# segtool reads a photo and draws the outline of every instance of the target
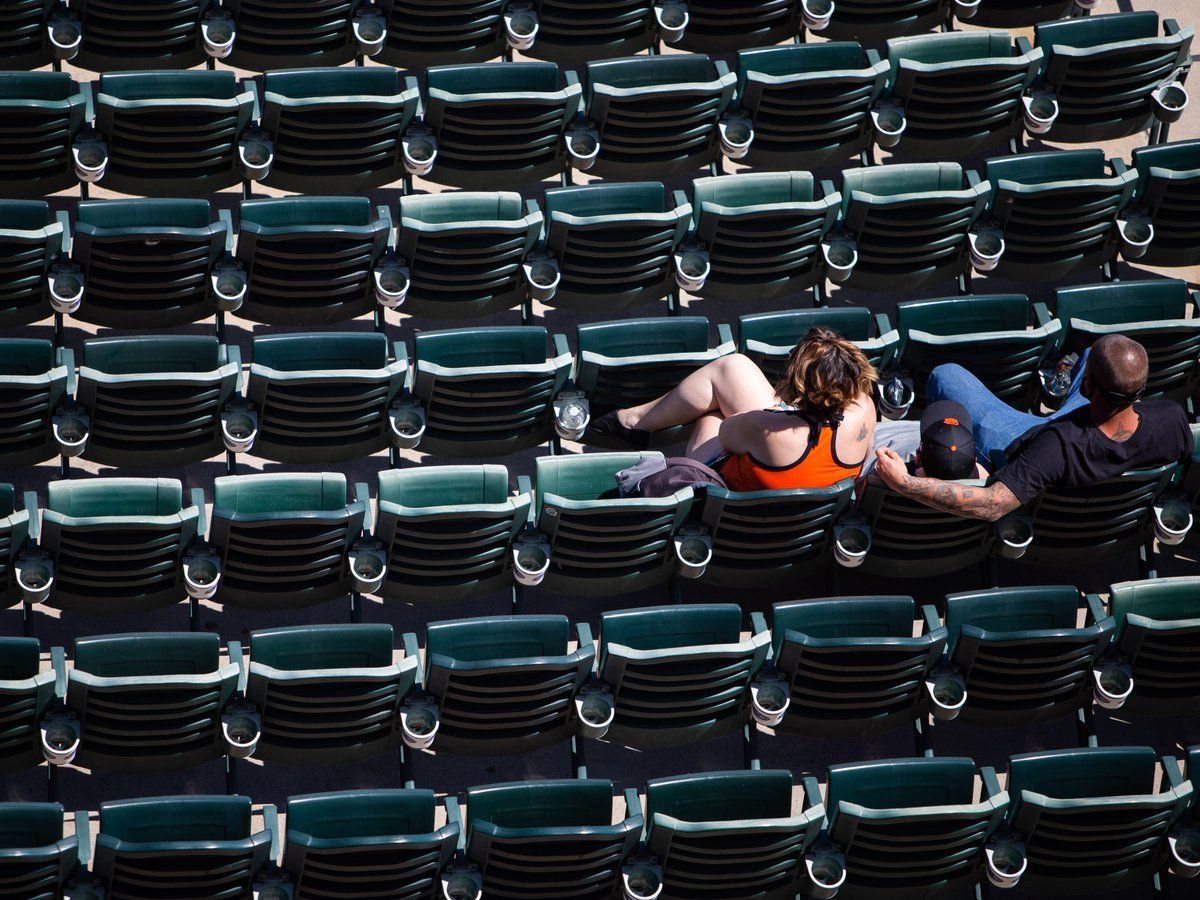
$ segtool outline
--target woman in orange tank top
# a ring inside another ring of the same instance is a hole
[[[674,390],[649,403],[608,413],[591,424],[593,429],[632,449],[645,449],[653,430],[695,422],[686,455],[715,467],[732,491],[826,487],[859,475],[872,443],[876,413],[871,394],[876,372],[856,345],[826,328],[814,328],[792,349],[784,377],[773,387],[752,360],[740,353],[723,357],[690,374]]]

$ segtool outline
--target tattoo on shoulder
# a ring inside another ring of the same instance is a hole
[[[859,442],[865,441],[868,435],[868,430],[867,426],[864,422],[860,428],[860,430],[856,438],[856,441]]]

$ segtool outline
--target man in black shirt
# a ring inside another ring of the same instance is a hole
[[[1055,415],[1044,419],[1017,412],[996,398],[973,377],[957,366],[941,366],[930,375],[934,398],[956,400],[967,409],[975,425],[975,443],[982,462],[993,449],[1005,449],[1008,461],[987,487],[981,488],[910,475],[901,457],[885,447],[877,451],[876,470],[891,488],[934,508],[992,521],[1031,501],[1048,486],[1067,487],[1086,486],[1132,470],[1181,460],[1192,448],[1191,432],[1182,405],[1169,401],[1140,401],[1148,378],[1148,360],[1143,346],[1122,335],[1106,335],[1097,340],[1082,360],[1067,401]]]

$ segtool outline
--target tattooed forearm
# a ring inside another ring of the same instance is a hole
[[[984,488],[957,484],[936,479],[910,476],[906,477],[901,492],[933,508],[967,517],[995,521],[1019,506],[1019,501],[1006,486],[998,482]]]

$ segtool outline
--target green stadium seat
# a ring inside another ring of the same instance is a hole
[[[410,70],[445,64],[482,62],[500,57],[504,48],[506,0],[464,0],[451,3],[429,3],[424,0],[380,0],[379,6],[387,19],[387,38],[378,59],[387,64]]]
[[[481,599],[510,586],[513,579],[511,545],[527,521],[532,498],[528,492],[510,496],[507,469],[496,465],[427,466],[380,472],[378,492],[378,519],[373,536],[382,543],[387,555],[387,573],[382,594],[385,600],[424,604],[438,604]]]
[[[619,896],[622,864],[634,850],[643,829],[643,817],[636,789],[625,790],[625,815],[613,825],[613,785],[610,781],[576,779],[524,781],[471,788],[467,793],[467,858],[481,870],[484,895],[495,900],[557,900],[565,896],[589,900]],[[458,807],[448,802],[447,812]]]
[[[258,833],[251,830],[251,802],[249,797],[191,795],[111,801],[100,804],[99,827],[92,870],[109,897],[205,897],[210,898],[250,896],[251,886],[269,861],[277,827],[274,807],[265,807],[266,828]]]
[[[236,258],[243,268],[248,289],[239,315],[252,321],[275,325],[311,325],[345,321],[377,310],[373,277],[391,242],[392,221],[386,205],[373,208],[366,197],[293,197],[246,201],[241,204]]]
[[[258,114],[258,99],[253,80],[238,83],[231,71],[148,71],[101,75],[96,88],[96,131],[108,146],[108,167],[101,179],[102,186],[122,193],[161,197],[201,195],[232,187],[243,181],[239,143]]]
[[[886,314],[873,314],[864,307],[829,307],[743,315],[738,318],[738,351],[750,357],[773,383],[781,379],[785,373],[789,354],[798,342],[814,327],[829,328],[855,343],[879,372],[888,368],[895,353],[899,338],[898,333],[891,325]],[[875,326],[876,337],[872,337],[872,322]]]
[[[1196,361],[1200,356],[1200,320],[1195,319],[1196,301],[1186,282],[1179,280],[1128,281],[1064,288],[1056,291],[1056,316],[1063,324],[1062,345],[1068,352],[1081,352],[1102,335],[1113,333],[1125,334],[1138,341],[1148,352],[1150,374],[1144,399],[1164,398],[1184,402],[1194,395],[1200,375]]]
[[[7,198],[25,197],[36,198],[72,187],[78,182],[71,148],[92,117],[92,97],[90,85],[76,83],[69,74],[54,72],[2,72],[0,76],[0,179],[0,189]]]
[[[427,109],[424,120],[437,141],[438,155],[429,179],[455,188],[486,189],[502,184],[525,184],[561,175],[566,165],[565,131],[579,111],[582,93],[577,74],[569,70],[563,73],[552,63],[527,62],[432,67],[427,73]]]
[[[977,771],[982,784],[976,800],[976,766],[970,758],[938,758],[890,759],[830,766],[826,796],[828,838],[844,853],[846,880],[837,896],[849,898],[912,898],[969,896],[985,876],[985,844],[1003,824],[1010,796],[1000,788],[994,769],[982,767]]]
[[[569,650],[570,625],[565,615],[524,615],[453,620],[429,623],[426,635],[424,687],[438,702],[441,720],[434,747],[440,752],[473,756],[507,756],[527,753],[573,740],[581,725],[574,699],[592,672],[596,653],[587,624],[576,625],[577,649]]]
[[[1154,569],[1153,542],[1155,531],[1154,506],[1171,486],[1178,473],[1179,465],[1172,463],[1160,467],[1130,471],[1114,478],[1085,487],[1048,489],[1024,509],[1032,518],[1032,543],[1018,561],[1038,566],[1086,568],[1098,559],[1115,560],[1136,551],[1141,577],[1150,577]]]
[[[88,339],[84,343],[76,396],[78,406],[90,420],[90,430],[83,455],[85,459],[111,466],[168,467],[203,461],[224,451],[220,417],[224,406],[240,391],[240,358],[237,346],[221,344],[215,337],[154,335],[148,336]]]
[[[48,203],[41,201],[5,201],[0,201],[0,273],[3,277],[0,287],[0,327],[7,328],[34,323],[50,317],[53,312],[50,301],[50,277],[52,268],[64,253],[64,241],[69,241],[66,212],[60,212],[56,218],[51,216]]]
[[[522,54],[568,66],[580,66],[595,60],[615,58],[639,53],[653,47],[658,39],[656,20],[650,3],[645,0],[541,0],[538,9],[539,30],[534,45]]]
[[[948,26],[952,9],[951,0],[843,0],[835,5],[830,24],[820,32],[821,36],[833,40],[854,40],[866,43],[882,42],[892,38],[922,33]]]
[[[303,193],[338,194],[381,187],[401,180],[406,174],[402,138],[418,112],[420,101],[416,79],[382,67],[348,67],[274,71],[265,73],[261,124],[273,141],[275,157],[269,173],[263,180],[267,186]]]
[[[646,849],[662,864],[664,898],[755,898],[759,900],[796,897],[805,878],[804,853],[813,845],[824,822],[825,813],[816,779],[806,777],[803,807],[798,815],[792,815],[792,773],[785,770],[716,772],[656,779],[646,785]]]
[[[907,125],[894,152],[924,158],[943,158],[949,145],[960,158],[999,147],[1011,146],[1015,152],[1023,127],[1023,95],[1040,73],[1042,50],[1031,50],[1027,39],[1019,36],[1014,43],[1006,31],[969,31],[889,39],[887,56],[891,69],[888,92],[902,107]]]
[[[35,69],[50,63],[52,59],[47,31],[52,11],[57,8],[56,0],[13,0],[0,8],[0,64],[4,69],[15,70]]]
[[[36,464],[58,456],[59,448],[53,435],[52,418],[74,391],[75,373],[73,351],[53,347],[50,341],[25,338],[0,338],[0,447],[0,468],[15,472],[18,468]]]
[[[79,835],[64,836],[63,807],[57,803],[0,802],[0,883],[11,896],[39,900],[56,900],[80,865]],[[90,855],[90,847],[82,855]]]
[[[1106,163],[1101,149],[1065,151],[1061,150],[987,160],[986,173],[993,190],[991,217],[1003,233],[1005,247],[992,276],[1015,280],[1061,281],[1096,267],[1110,268],[1119,246],[1118,216],[1131,201],[1137,178],[1136,172],[1127,170],[1123,161],[1114,158]]]
[[[1200,150],[1200,140],[1189,140],[1136,149],[1132,153],[1133,165],[1139,176],[1135,204],[1146,211],[1154,228],[1154,236],[1146,253],[1138,262],[1153,266],[1192,266],[1200,264]]]
[[[22,592],[16,578],[15,566],[21,554],[26,548],[26,543],[32,529],[35,541],[38,533],[38,522],[35,509],[16,510],[16,492],[12,484],[0,484],[0,608],[7,608],[23,601]]]
[[[1044,50],[1045,58],[1041,79],[1058,103],[1059,115],[1045,137],[1048,141],[1071,143],[1095,143],[1126,137],[1157,126],[1156,105],[1151,96],[1161,84],[1186,77],[1193,31],[1191,25],[1180,28],[1173,18],[1162,22],[1163,35],[1159,35],[1159,15],[1154,10],[1075,18],[1038,24],[1034,28],[1035,46]]]
[[[971,25],[1006,28],[1029,28],[1038,24],[1072,16],[1077,8],[1074,0],[988,0],[979,4],[977,11],[968,20]]]
[[[767,586],[799,583],[798,579],[818,581],[829,576],[834,559],[834,525],[851,507],[855,482],[848,478],[828,488],[737,492],[711,485],[707,486],[700,519],[712,535],[713,555],[703,574],[704,583],[733,587]]]
[[[389,413],[403,389],[408,372],[407,355],[402,345],[395,348],[396,361],[389,361],[389,341],[384,334],[372,332],[319,332],[295,334],[259,335],[252,338],[252,362],[245,395],[257,416],[259,429],[250,451],[256,456],[280,462],[303,464],[328,464],[366,457],[392,446]]]
[[[439,886],[439,876],[452,859],[460,831],[454,822],[437,829],[435,821],[436,795],[428,790],[375,789],[289,796],[286,805],[286,838],[282,867],[290,878],[297,897],[330,897],[351,895],[367,900],[432,897]]]
[[[205,14],[219,6],[211,0],[74,0],[69,10],[79,18],[83,36],[78,55],[71,61],[74,65],[96,72],[148,69],[188,69],[204,63],[207,58],[201,27]]]
[[[348,596],[355,587],[348,556],[353,544],[362,534],[367,502],[360,489],[358,498],[347,504],[345,476],[339,473],[274,473],[215,478],[210,540],[219,550],[224,571],[216,593],[216,601],[245,608],[271,610],[298,609]]]
[[[356,46],[352,18],[359,4],[350,0],[222,0],[223,9],[235,20],[236,35],[232,51],[225,61],[231,66],[256,72],[292,67],[336,66],[350,61],[355,57]]]
[[[183,565],[186,554],[204,536],[206,516],[202,491],[185,507],[182,484],[178,480],[162,478],[96,478],[51,481],[47,487],[47,502],[42,512],[40,547],[48,552],[55,569],[49,604],[56,608],[88,615],[136,614],[175,604],[186,598]]]
[[[1083,597],[1076,588],[1063,586],[999,588],[952,594],[946,597],[947,663],[965,684],[966,702],[956,720],[975,725],[1022,727],[1074,713],[1078,719],[1080,743],[1096,743],[1092,726],[1093,668],[1111,642],[1116,625],[1095,596]],[[1080,608],[1086,612],[1083,626],[1077,624]]]
[[[736,78],[723,60],[712,60],[702,54],[638,57],[592,62],[587,65],[587,117],[599,133],[599,152],[591,172],[603,178],[664,179],[717,163],[719,156],[718,121],[732,101]]]
[[[223,666],[220,661],[220,639],[215,633],[155,632],[77,638],[74,649],[74,667],[58,680],[66,685],[63,699],[81,738],[73,762],[92,771],[137,774],[178,771],[225,757],[227,750],[221,719],[233,700],[238,686],[240,647],[235,643],[231,648],[231,661]],[[47,724],[59,714],[52,712]]]
[[[522,266],[537,243],[543,222],[535,201],[524,201],[513,191],[430,194],[400,198],[397,251],[403,262],[410,267],[411,279],[404,310],[422,317],[464,319],[468,320],[527,305],[527,287]]]
[[[424,332],[414,335],[414,367],[413,396],[425,409],[426,429],[419,446],[422,450],[440,457],[481,457],[506,455],[535,447],[555,437],[553,402],[568,381],[573,361],[564,335],[554,335],[553,351],[547,352],[548,334],[541,326],[513,326]]]
[[[674,45],[689,52],[730,53],[752,47],[770,46],[796,37],[801,29],[799,0],[752,0],[739,4],[729,4],[721,0],[691,0],[687,5],[689,21],[682,38]]]
[[[78,312],[70,314],[76,319],[96,325],[126,329],[165,328],[196,322],[218,313],[217,298],[211,282],[218,263],[233,249],[233,228],[228,214],[222,211],[215,223],[208,200],[86,200],[77,207],[71,259],[84,272],[86,294]]]
[[[965,171],[956,163],[916,163],[854,169],[843,172],[841,231],[857,246],[857,262],[844,280],[848,287],[877,291],[894,291],[898,283],[910,291],[951,279],[962,279],[968,268],[968,230],[983,215],[992,187],[985,182],[981,184],[975,171]],[[832,193],[832,184],[824,193]]]
[[[1186,576],[1125,582],[1112,585],[1108,609],[1117,624],[1112,646],[1119,658],[1130,666],[1133,690],[1125,705],[1131,713],[1175,716],[1194,713],[1200,705],[1200,577]],[[1189,767],[1189,776],[1200,771]]]
[[[891,490],[873,473],[860,492],[858,510],[871,528],[871,545],[861,568],[864,573],[890,578],[929,578],[961,571],[970,567],[987,565],[992,554],[996,539],[989,523],[935,510]],[[984,487],[983,479],[968,479],[956,483],[973,487]]]
[[[1039,371],[1046,366],[1061,337],[1064,324],[1050,317],[1043,304],[1032,304],[1021,294],[996,294],[902,302],[897,304],[897,329],[899,333],[898,366],[913,376],[918,402],[923,403],[926,380],[933,369],[942,364],[955,362],[968,366],[990,391],[1010,405],[1021,410],[1036,409],[1040,390]],[[1038,317],[1035,327],[1027,328],[1032,313]]]
[[[399,663],[393,663],[393,628],[385,624],[322,625],[286,627],[250,632],[249,672],[245,695],[262,717],[262,730],[253,757],[267,764],[311,766],[358,762],[399,750],[402,740],[398,711],[415,686],[420,660],[406,653]]]
[[[561,280],[549,304],[582,312],[619,312],[631,307],[656,301],[675,294],[672,278],[672,256],[686,235],[693,211],[683,191],[673,191],[672,208],[668,208],[665,188],[658,182],[620,184],[603,183],[580,187],[548,189],[545,193],[545,245],[560,266]]]
[[[601,612],[597,675],[611,690],[616,716],[605,740],[639,749],[686,746],[710,740],[745,729],[755,732],[750,719],[750,683],[763,667],[772,640],[763,620],[757,620],[753,637],[741,639],[742,611],[738,605],[710,603]]]
[[[871,106],[885,88],[889,64],[880,61],[878,53],[851,42],[835,42],[743,50],[738,53],[737,103],[752,119],[756,135],[744,160],[752,165],[778,170],[813,168],[842,161],[865,152],[872,140]]]
[[[1138,890],[1148,889],[1169,858],[1168,835],[1193,798],[1193,785],[1183,777],[1174,757],[1163,757],[1160,787],[1155,791],[1158,758],[1151,747],[1107,747],[1036,752],[1010,757],[1007,787],[1012,800],[1006,827],[1027,849],[1028,867],[1020,880],[1020,887],[1034,896],[1101,895],[1135,896]]]
[[[741,174],[738,178],[713,177],[694,180],[693,238],[708,253],[711,270],[702,286],[693,292],[703,297],[726,301],[753,299],[757,301],[795,294],[813,288],[815,305],[822,303],[824,275],[821,242],[836,221],[841,199],[837,193],[816,199],[814,177],[807,172]]]
[[[40,671],[41,644],[35,637],[0,637],[0,718],[5,726],[0,738],[0,773],[8,774],[35,767],[43,761],[39,735],[39,724],[55,700],[55,674],[53,670]],[[5,876],[7,867],[0,855],[0,884]],[[0,824],[0,835],[6,831]],[[53,893],[46,896],[53,900]]]
[[[695,495],[690,487],[661,498],[616,498],[615,473],[657,453],[591,453],[571,456],[539,457],[536,461],[535,519],[538,530],[545,535],[549,552],[549,565],[544,584],[551,591],[574,596],[616,596],[667,583],[675,574],[677,562],[673,536],[687,521]]]
[[[723,323],[718,325],[719,345],[709,348],[709,321],[703,317],[676,317],[660,319],[631,319],[578,326],[575,384],[589,399],[593,420],[610,410],[636,405],[656,398],[672,389],[689,374],[716,359],[734,352],[731,332]],[[659,430],[651,436],[651,446],[668,446],[683,440],[690,425]],[[596,436],[590,431],[583,436],[586,443],[593,443]],[[605,446],[601,438],[597,445]]]
[[[912,598],[904,596],[850,596],[776,603],[772,609],[773,656],[771,673],[787,680],[790,702],[779,727],[811,737],[864,737],[915,724],[929,711],[925,683],[941,660],[947,634],[932,605],[920,607],[920,635],[914,637],[914,617],[919,613]]]

